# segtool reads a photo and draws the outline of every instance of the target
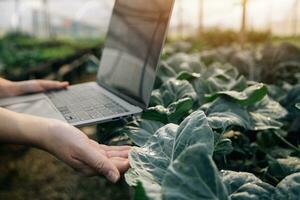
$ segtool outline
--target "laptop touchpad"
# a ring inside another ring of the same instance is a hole
[[[24,113],[42,117],[57,119],[59,120],[66,121],[62,115],[57,111],[46,96],[40,94],[39,98],[38,98],[27,99],[27,101],[14,102],[14,104],[2,106],[2,107],[12,111],[20,113]]]

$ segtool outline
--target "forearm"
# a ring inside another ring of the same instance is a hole
[[[45,150],[57,157],[81,173],[88,176],[102,174],[107,177],[110,181],[115,182],[119,179],[121,173],[125,172],[129,168],[128,153],[131,147],[109,147],[104,145],[100,145],[96,142],[90,139],[78,129],[66,123],[57,120],[41,118],[23,114],[16,113],[0,108],[0,143],[24,144],[34,146]]]
[[[48,125],[47,121],[42,118],[32,116],[28,115],[15,113],[2,108],[0,108],[0,142],[3,143],[22,144],[35,146],[40,147],[44,144],[43,138],[43,134],[47,133]]]

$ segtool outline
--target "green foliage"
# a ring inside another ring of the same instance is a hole
[[[286,157],[288,158],[270,159],[269,163],[269,167],[267,168],[266,175],[274,178],[280,181],[286,177],[287,176],[295,173],[300,172],[300,159],[296,157]]]
[[[245,106],[251,105],[263,99],[267,93],[267,87],[262,84],[256,84],[251,86],[250,86],[243,91],[242,92],[232,91],[221,91],[216,93],[210,94],[205,96],[207,100],[208,101],[212,101],[221,96],[225,96],[229,97],[233,99],[242,105]]]
[[[287,199],[299,199],[300,181],[300,173],[296,173],[288,176],[277,185],[277,187],[276,194],[274,199],[276,200]]]
[[[229,199],[227,193],[226,189],[222,183],[218,173],[218,170],[213,161],[211,155],[211,149],[208,149],[206,145],[201,143],[188,147],[168,169],[163,182],[162,187],[163,199],[168,200],[178,200],[201,199],[214,199],[225,200]]]
[[[143,187],[142,183],[139,182],[135,190],[135,195],[134,200],[149,200],[149,199]]]
[[[144,191],[149,191],[148,199],[234,199],[238,200],[263,199],[280,199],[285,196],[289,199],[297,199],[299,196],[300,183],[299,174],[297,169],[299,162],[298,158],[279,159],[277,164],[270,165],[269,173],[276,173],[279,175],[286,175],[293,174],[284,179],[275,187],[261,180],[251,173],[228,171],[219,171],[212,157],[214,150],[214,135],[203,112],[197,111],[188,116],[179,126],[172,124],[168,124],[157,131],[147,142],[143,147],[135,147],[130,154],[130,161],[132,169],[126,173],[125,177],[128,184],[140,187],[139,182],[144,183]]]
[[[174,162],[181,153],[188,147],[201,141],[206,148],[207,152],[213,153],[213,133],[208,124],[208,122],[203,112],[199,111],[192,114],[183,121],[179,126],[174,124],[169,124],[159,129],[146,143],[142,148],[134,147],[130,154],[130,162],[132,169],[129,173],[126,174],[126,179],[129,184],[136,185],[138,181],[145,180],[149,182],[157,182],[161,184],[165,173],[169,165]]]
[[[152,106],[154,106],[144,113],[144,118],[148,119],[153,120],[161,121],[162,123],[171,122],[178,123],[192,108],[197,95],[196,94],[192,85],[188,81],[184,80],[170,79],[164,83],[160,88],[153,91],[150,104]]]
[[[39,39],[25,34],[19,33],[12,33],[4,36],[0,41],[0,62],[3,64],[5,73],[10,74],[14,74],[18,72],[22,72],[25,68],[27,71],[38,66],[47,64],[47,63],[61,60],[71,58],[69,57],[76,55],[80,51],[85,49],[97,47],[101,46],[102,42],[103,41],[99,39],[95,40],[78,40],[74,41],[70,40],[48,39]]]
[[[291,60],[294,64],[278,61],[276,65],[283,73],[273,76],[267,71],[257,69],[256,76],[261,72],[267,77],[285,77],[278,81],[267,84],[254,81],[247,81],[246,74],[241,75],[244,69],[258,63],[257,59],[249,50],[229,49],[219,49],[214,52],[204,52],[189,54],[181,52],[178,44],[175,49],[177,53],[170,53],[161,64],[149,108],[137,121],[120,129],[121,133],[126,133],[137,146],[133,147],[129,157],[131,168],[125,175],[127,183],[132,186],[136,186],[141,183],[148,198],[157,200],[166,199],[233,199],[237,200],[252,199],[296,199],[300,196],[298,180],[300,149],[300,140],[299,136],[300,128],[300,99],[299,84],[293,84],[297,78],[297,59]],[[260,64],[268,63],[268,56],[265,51]],[[287,46],[288,51],[298,52],[293,47]],[[239,63],[238,68],[234,67],[233,63]],[[293,77],[293,81],[289,81],[289,77]],[[289,74],[288,69],[293,69]]]
[[[127,134],[136,145],[141,146],[145,145],[145,144],[150,137],[153,136],[156,131],[164,125],[163,123],[156,121],[147,120],[143,120],[132,126],[127,126],[123,131],[127,133]]]
[[[268,184],[263,182],[258,178],[252,174],[243,172],[223,171],[222,174],[222,180],[227,189],[229,193],[230,199],[237,200],[263,199],[267,200],[268,199],[272,199],[272,195],[273,195],[275,191],[274,187]]]

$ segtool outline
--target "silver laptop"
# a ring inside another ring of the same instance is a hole
[[[101,123],[139,114],[147,108],[151,95],[156,76],[156,71],[158,64],[174,2],[174,0],[116,0],[112,15],[108,32],[97,76],[97,82],[91,82],[70,86],[67,90],[54,91],[17,97],[1,99],[0,106],[17,112],[58,119],[69,123],[75,126],[81,126],[90,124]]]

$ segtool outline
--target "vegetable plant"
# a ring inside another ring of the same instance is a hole
[[[128,184],[136,188],[135,199],[235,199],[300,199],[300,125],[300,95],[299,84],[292,84],[287,80],[283,79],[277,82],[265,83],[251,80],[230,62],[225,59],[221,62],[215,58],[210,64],[205,61],[207,54],[204,52],[188,54],[181,52],[168,55],[161,63],[151,100],[149,109],[141,116],[128,123],[110,130],[112,138],[119,135],[127,135],[128,143],[134,145],[129,156],[131,169],[124,175]]]

